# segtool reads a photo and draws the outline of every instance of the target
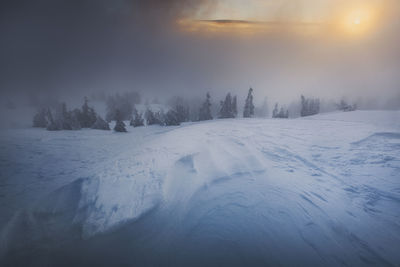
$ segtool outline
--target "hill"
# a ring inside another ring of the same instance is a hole
[[[134,263],[138,265],[205,266],[222,264],[230,266],[301,265],[396,265],[400,263],[400,224],[399,220],[400,200],[400,111],[357,111],[348,113],[329,113],[305,118],[284,120],[258,119],[215,120],[210,122],[188,123],[178,127],[163,127],[155,126],[130,129],[127,134],[89,130],[73,132],[50,132],[37,129],[2,130],[0,202],[1,222],[0,258],[6,263],[23,264],[27,259],[34,264],[80,265],[91,264],[104,265]]]

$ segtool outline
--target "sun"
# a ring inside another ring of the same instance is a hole
[[[364,34],[371,30],[374,25],[375,21],[375,14],[373,8],[365,7],[357,7],[346,11],[342,17],[341,21],[342,27],[345,33],[355,35],[359,35]]]

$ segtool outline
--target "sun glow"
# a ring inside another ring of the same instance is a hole
[[[376,23],[376,11],[371,7],[357,7],[359,8],[354,8],[349,11],[345,11],[341,19],[341,27],[345,33],[353,35],[357,35],[364,34],[372,30]]]
[[[199,12],[194,15],[179,19],[178,24],[179,28],[185,32],[196,33],[246,35],[256,35],[274,33],[309,35],[320,35],[324,37],[328,36],[334,38],[359,38],[371,34],[378,29],[384,18],[385,6],[386,0],[328,0],[321,2],[320,0],[304,0],[303,5],[296,5],[297,1],[290,2],[291,4],[284,5],[282,0],[273,1],[243,0],[216,0],[219,4],[216,9],[211,12]],[[317,1],[321,4],[316,5]]]

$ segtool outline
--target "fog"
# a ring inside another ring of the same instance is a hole
[[[34,1],[2,1],[0,17],[0,29],[2,40],[0,47],[1,58],[0,65],[1,73],[0,82],[1,98],[4,102],[22,97],[33,96],[72,99],[96,92],[137,91],[147,97],[169,98],[173,95],[181,95],[188,98],[202,96],[209,90],[217,102],[229,91],[243,98],[250,86],[255,89],[256,101],[262,101],[266,95],[272,101],[279,101],[288,105],[302,94],[329,100],[335,100],[345,97],[360,102],[364,108],[400,108],[399,15],[399,3],[395,1],[382,1],[384,8],[379,17],[379,22],[366,35],[353,37],[338,34],[331,28],[330,20],[335,17],[334,9],[346,6],[350,1],[337,3],[324,22],[318,25],[318,33],[309,33],[300,26],[285,24],[288,16],[281,14],[293,13],[293,7],[286,1],[268,18],[275,26],[273,30],[254,32],[250,34],[229,30],[221,32],[189,31],[176,22],[183,18],[206,18],[222,6],[215,1],[163,1],[159,0],[143,1],[135,0],[103,1],[85,0],[81,1],[51,0]],[[311,1],[296,1],[296,7],[306,10]],[[372,1],[351,1],[364,4]]]

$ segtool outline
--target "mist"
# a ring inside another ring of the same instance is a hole
[[[396,1],[386,1],[384,15],[380,16],[379,28],[360,38],[349,38],[335,34],[329,26],[329,19],[335,16],[332,12],[317,34],[305,34],[283,23],[294,6],[306,5],[306,1],[291,5],[285,0],[273,10],[270,17],[277,26],[274,30],[248,35],[230,31],[215,33],[200,31],[190,32],[180,27],[176,22],[182,18],[205,18],[219,7],[215,1],[137,1],[133,0],[105,1],[27,1],[2,1],[0,28],[2,39],[0,46],[1,60],[0,88],[3,101],[23,99],[29,96],[58,98],[67,100],[80,99],[85,95],[100,92],[111,93],[125,91],[138,91],[146,97],[166,99],[174,95],[180,95],[187,98],[204,96],[207,91],[211,92],[217,103],[228,91],[237,94],[240,98],[244,98],[248,88],[252,86],[259,101],[267,97],[272,101],[278,101],[288,105],[304,94],[332,101],[345,97],[361,104],[361,108],[395,109],[400,107],[399,21],[398,17],[399,5]]]

